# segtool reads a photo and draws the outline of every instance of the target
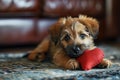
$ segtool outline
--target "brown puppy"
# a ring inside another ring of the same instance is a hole
[[[80,67],[78,63],[75,59],[77,57],[82,54],[84,50],[88,49],[91,50],[95,48],[94,43],[94,39],[96,36],[99,30],[99,25],[97,21],[98,20],[93,19],[93,18],[82,15],[81,14],[78,18],[74,18],[70,17],[66,18],[60,18],[54,25],[50,27],[50,36],[43,40],[39,46],[34,50],[31,53],[28,57],[30,60],[34,60],[39,59],[40,62],[46,58],[46,55],[50,56],[50,57],[54,64],[55,64],[63,68],[68,69],[76,69]],[[109,60],[105,59],[103,59],[101,63],[99,65],[103,67],[108,67],[112,64],[111,63]]]

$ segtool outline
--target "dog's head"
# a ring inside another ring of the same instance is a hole
[[[98,21],[90,17],[84,16],[85,15],[81,15],[77,18],[71,18],[73,17],[63,18],[59,19],[58,22],[53,25],[50,29],[51,38],[53,42],[54,42],[57,47],[58,45],[63,48],[70,57],[76,57],[83,53],[83,51],[92,47],[93,45],[94,47],[94,43],[93,41],[97,34],[99,30],[99,28]]]

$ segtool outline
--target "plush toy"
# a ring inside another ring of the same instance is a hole
[[[90,70],[91,69],[100,63],[104,57],[104,53],[100,48],[96,48],[92,50],[87,50],[83,52],[83,54],[78,57],[77,60],[78,61],[80,65],[83,70]]]

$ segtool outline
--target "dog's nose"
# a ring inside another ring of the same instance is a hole
[[[80,50],[79,46],[73,46],[73,50],[77,55],[80,51]]]

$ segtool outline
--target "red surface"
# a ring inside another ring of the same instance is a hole
[[[84,71],[85,70],[90,70],[91,69],[100,63],[104,57],[104,53],[100,48],[96,48],[92,50],[87,50],[81,55],[77,58],[77,60]]]

